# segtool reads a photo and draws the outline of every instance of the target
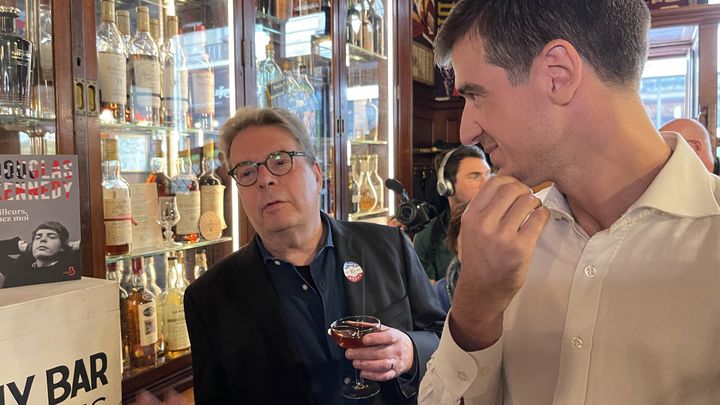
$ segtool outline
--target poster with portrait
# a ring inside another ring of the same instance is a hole
[[[82,273],[81,268],[80,236],[81,229],[79,199],[80,191],[76,155],[0,155],[0,288],[80,279]]]

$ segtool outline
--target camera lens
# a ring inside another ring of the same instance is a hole
[[[400,222],[405,224],[409,224],[414,219],[415,215],[415,207],[409,203],[401,203],[398,208],[397,217]]]

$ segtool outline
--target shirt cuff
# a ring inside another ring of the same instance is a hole
[[[502,336],[496,343],[485,349],[472,352],[467,352],[460,348],[454,340],[449,328],[449,315],[448,315],[438,349],[433,356],[431,361],[434,377],[441,380],[445,390],[453,397],[458,398],[463,397],[467,399],[492,396],[498,393],[501,375],[502,362],[503,340]]]
[[[413,353],[414,359],[412,368],[407,372],[397,377],[396,380],[401,391],[406,398],[411,398],[417,394],[419,384],[418,371],[419,370],[417,349],[414,342],[411,337],[411,341],[413,345]]]

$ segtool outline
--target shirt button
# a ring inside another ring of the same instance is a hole
[[[468,379],[467,375],[463,372],[462,371],[458,371],[457,374],[458,379],[462,381],[467,381]]]
[[[278,266],[282,263],[278,260],[274,260],[274,264]]]
[[[303,284],[301,288],[305,291],[307,291],[309,288],[307,284]]]
[[[573,347],[577,349],[581,349],[583,347],[584,343],[584,341],[579,337],[574,337],[571,339],[571,343]]]
[[[585,267],[584,271],[587,277],[592,278],[597,274],[597,271],[595,267],[591,265]]]

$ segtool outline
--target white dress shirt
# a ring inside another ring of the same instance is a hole
[[[708,173],[687,143],[677,135],[666,138],[673,151],[671,157],[641,197],[609,228],[590,237],[573,219],[564,196],[554,186],[540,197],[552,215],[538,243],[526,281],[505,312],[503,337],[491,347],[477,352],[465,352],[454,342],[446,322],[439,348],[430,361],[420,389],[420,404],[455,404],[464,396],[465,404],[572,405],[720,404],[720,178]]]

